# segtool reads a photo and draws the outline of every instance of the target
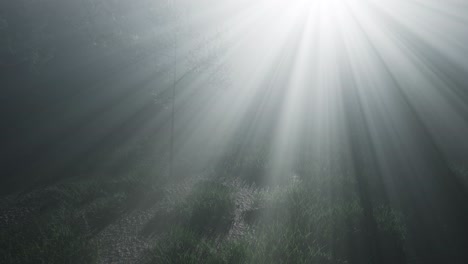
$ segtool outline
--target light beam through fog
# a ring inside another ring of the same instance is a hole
[[[220,9],[226,8],[222,16],[212,20],[216,29],[227,29],[221,36],[226,47],[220,58],[229,68],[232,82],[229,89],[186,87],[195,92],[187,99],[179,90],[177,126],[187,138],[181,135],[176,143],[177,157],[182,160],[196,160],[197,166],[205,168],[228,157],[229,162],[238,164],[237,174],[247,173],[251,157],[261,155],[266,168],[254,171],[265,175],[261,182],[280,183],[295,177],[309,177],[302,171],[325,171],[331,168],[344,168],[354,174],[363,209],[372,215],[372,206],[384,199],[414,218],[413,224],[427,227],[466,221],[466,215],[451,216],[458,206],[466,200],[466,181],[455,176],[450,168],[466,165],[468,146],[467,61],[468,31],[465,25],[468,21],[466,14],[468,6],[461,1],[386,1],[332,0],[328,1],[276,1],[226,2],[214,4]],[[418,239],[425,239],[434,245],[442,242],[435,240],[450,241],[451,232],[427,235],[420,231]],[[184,102],[199,96],[211,98],[196,111],[184,110]],[[208,81],[208,76],[198,75],[193,82],[204,86]],[[453,192],[453,198],[446,198],[446,192]],[[451,206],[435,204],[443,200]],[[208,4],[200,9],[212,10]]]
[[[253,148],[257,139],[270,141],[270,158],[277,167],[290,166],[300,158],[299,148],[304,148],[313,161],[326,162],[348,151],[350,138],[346,130],[346,114],[355,111],[361,111],[360,120],[350,120],[359,130],[366,131],[368,137],[363,139],[383,162],[397,162],[404,154],[414,158],[404,160],[426,168],[424,157],[430,148],[453,161],[463,159],[463,150],[467,149],[464,137],[467,131],[465,98],[466,94],[464,87],[456,84],[464,82],[467,65],[460,55],[466,53],[467,31],[463,25],[463,2],[452,1],[442,4],[432,1],[368,1],[335,0],[327,1],[258,1],[250,3],[228,2],[200,5],[190,13],[194,20],[208,28],[205,32],[224,30],[220,37],[224,49],[218,56],[229,67],[230,89],[206,88],[197,90],[196,85],[206,86],[210,76],[202,74],[193,77],[185,91],[178,91],[179,115],[177,126],[192,139],[186,142],[178,141],[179,156],[192,151],[183,150],[193,142],[213,146],[211,150],[204,148],[206,154],[219,154],[230,139],[237,136],[244,142],[243,148]],[[198,111],[183,111],[186,96],[211,96],[213,101],[209,101]],[[202,22],[205,16],[196,16],[199,12],[218,15],[216,23]],[[391,167],[404,169],[408,167],[380,163],[381,168]],[[346,101],[359,105],[350,110]],[[291,165],[278,165],[277,158]],[[432,145],[420,138],[422,132]],[[190,120],[194,123],[192,128],[186,123]],[[187,46],[196,44],[187,40]],[[240,130],[247,134],[235,134]],[[389,151],[397,151],[392,156]]]
[[[0,256],[9,253],[1,248],[11,249],[10,260],[33,256],[22,252],[57,252],[46,248],[49,244],[31,238],[31,251],[26,250],[20,229],[1,228],[1,223],[24,218],[14,202],[34,208],[36,201],[53,204],[25,210],[23,214],[53,215],[56,226],[67,223],[60,231],[80,222],[78,238],[104,244],[103,256],[112,251],[115,237],[134,236],[119,244],[139,256],[155,244],[153,263],[202,263],[201,259],[223,251],[221,264],[233,250],[241,250],[246,263],[280,262],[285,263],[463,263],[468,235],[468,1],[460,0],[137,0],[29,1],[21,0],[0,4],[0,66],[7,76],[2,81],[1,112],[4,128],[1,134],[5,180],[0,193],[27,190],[0,203],[0,216],[0,237],[19,242],[13,246],[0,241]],[[196,244],[181,250],[179,240]],[[42,230],[43,223],[32,234],[56,233]],[[54,206],[70,213],[52,214]],[[74,245],[89,245],[81,240]],[[114,262],[103,257],[102,263]]]

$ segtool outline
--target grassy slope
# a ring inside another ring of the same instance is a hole
[[[9,217],[14,217],[15,213],[8,214],[9,210],[28,208],[21,218],[9,222],[0,229],[0,263],[99,263],[102,246],[94,238],[115,221],[133,211],[156,205],[160,208],[151,219],[139,227],[141,236],[151,241],[151,246],[140,260],[145,263],[367,263],[369,256],[365,245],[366,231],[362,224],[362,210],[350,185],[349,179],[341,178],[312,177],[296,180],[278,188],[260,188],[231,179],[220,179],[212,176],[187,185],[179,190],[169,187],[163,189],[136,177],[61,183],[22,195],[2,206],[2,221],[7,222]],[[379,226],[379,250],[390,263],[405,263],[404,241],[406,232],[402,216],[388,206],[382,205],[376,209],[375,216]]]

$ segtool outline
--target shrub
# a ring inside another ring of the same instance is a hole
[[[219,183],[211,182],[203,182],[196,185],[193,192],[188,196],[181,210],[188,213],[188,226],[195,232],[202,234],[209,235],[224,234],[228,232],[232,225],[234,220],[234,216],[235,204],[230,191],[229,188]]]

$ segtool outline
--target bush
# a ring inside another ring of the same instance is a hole
[[[97,232],[101,230],[114,221],[127,210],[128,202],[128,196],[124,193],[118,193],[108,197],[104,197],[96,200],[88,207],[85,213],[85,217],[92,231]]]
[[[231,227],[234,221],[234,216],[235,204],[230,191],[229,188],[221,184],[213,182],[203,182],[196,185],[193,192],[189,196],[181,209],[187,213],[188,213],[188,226],[195,232],[207,235],[217,235],[227,233]]]

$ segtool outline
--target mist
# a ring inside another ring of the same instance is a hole
[[[468,235],[468,4],[458,0],[439,1],[431,0],[270,0],[171,0],[76,0],[18,0],[0,2],[0,159],[0,263],[467,263]]]

